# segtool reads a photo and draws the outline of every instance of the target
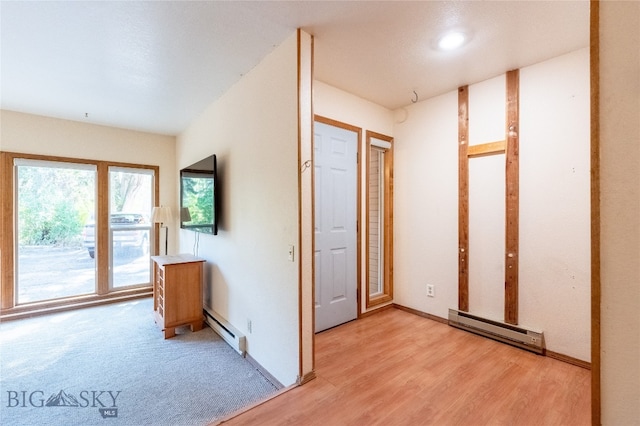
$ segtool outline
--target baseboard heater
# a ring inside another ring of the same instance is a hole
[[[203,310],[206,323],[231,346],[236,351],[243,356],[245,356],[246,346],[246,341],[245,336],[236,329],[219,314],[209,308],[205,307]]]
[[[497,321],[485,319],[468,313],[452,309],[449,309],[449,325],[464,330],[506,343],[539,354],[544,353],[544,337],[543,333],[526,329]]]

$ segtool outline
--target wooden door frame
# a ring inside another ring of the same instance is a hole
[[[365,151],[368,157],[363,160],[365,173],[364,186],[365,199],[364,203],[365,217],[364,222],[365,248],[364,258],[365,266],[363,292],[365,300],[365,309],[369,310],[393,301],[393,153],[394,141],[393,137],[367,130],[366,134]],[[372,147],[371,138],[387,142],[391,145],[386,151],[383,167],[385,178],[385,202],[382,214],[384,218],[384,240],[383,246],[378,248],[383,251],[383,270],[384,290],[382,294],[371,299],[369,290],[370,234],[370,167]]]
[[[601,425],[601,282],[600,231],[600,113],[600,72],[599,37],[600,33],[599,24],[599,0],[590,0],[590,44],[589,48],[590,62],[590,110],[591,114],[590,131],[590,148],[591,220],[591,371],[592,425]]]

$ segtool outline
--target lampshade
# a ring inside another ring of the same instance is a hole
[[[180,213],[181,222],[190,222],[191,220],[191,218],[189,208],[185,207],[182,207]]]
[[[154,207],[152,211],[152,216],[151,221],[154,223],[166,223],[170,222],[172,218],[171,209],[168,207],[161,206],[159,207]]]

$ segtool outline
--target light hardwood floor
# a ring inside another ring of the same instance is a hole
[[[389,309],[316,335],[316,379],[286,392],[225,422],[223,426],[254,425],[508,425],[590,425],[590,375],[589,370],[503,344],[397,309]]]

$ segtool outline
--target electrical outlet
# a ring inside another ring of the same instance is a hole
[[[427,296],[430,297],[435,297],[435,286],[433,285],[427,285]]]
[[[252,333],[252,322],[249,318],[247,321],[247,329],[248,333]]]

